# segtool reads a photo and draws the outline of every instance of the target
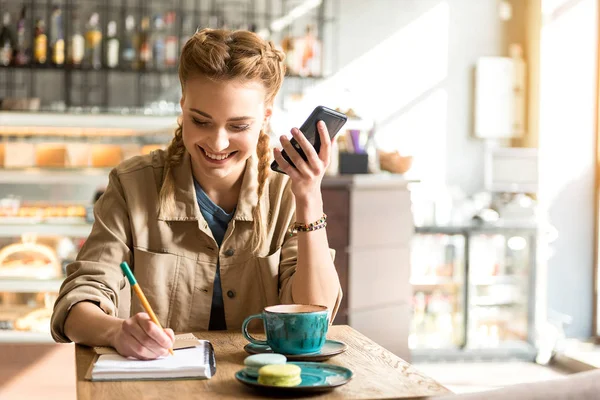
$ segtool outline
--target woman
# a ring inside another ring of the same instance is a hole
[[[93,346],[112,346],[122,355],[148,360],[166,354],[174,339],[173,330],[185,332],[211,329],[239,329],[245,317],[261,311],[264,306],[281,303],[319,304],[328,306],[334,316],[341,298],[339,280],[329,251],[325,229],[308,229],[306,225],[324,218],[320,184],[330,158],[330,143],[324,123],[318,126],[323,145],[318,155],[296,127],[291,131],[309,157],[306,163],[285,137],[280,138],[282,146],[296,166],[292,168],[275,148],[274,157],[287,175],[269,172],[270,155],[269,138],[264,131],[271,115],[274,98],[281,86],[284,74],[283,54],[270,43],[249,32],[205,29],[196,33],[183,47],[179,69],[182,91],[180,124],[168,149],[125,161],[111,172],[107,189],[96,205],[94,226],[76,261],[68,266],[68,274],[55,305],[52,321],[52,335],[57,342],[72,341]],[[128,262],[165,330],[152,323],[135,296],[131,300],[131,315],[122,311],[129,290],[119,266],[123,259]]]

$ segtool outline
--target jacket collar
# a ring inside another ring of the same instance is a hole
[[[158,214],[158,219],[165,221],[178,221],[201,220],[203,219],[197,202],[191,165],[191,158],[188,152],[186,151],[180,164],[171,169],[174,183],[174,207],[170,210],[160,207]],[[237,205],[233,219],[243,221],[253,221],[252,212],[258,201],[257,194],[258,183],[257,179],[258,175],[257,162],[256,156],[253,155],[247,160]],[[162,181],[164,186],[167,168],[165,166]]]

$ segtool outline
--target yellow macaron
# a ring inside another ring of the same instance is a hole
[[[301,368],[294,364],[274,364],[272,365],[267,365],[260,368],[258,372],[259,376],[258,379],[258,383],[271,386],[288,387],[298,386],[302,382],[301,375]]]

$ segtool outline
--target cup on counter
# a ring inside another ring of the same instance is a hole
[[[275,353],[288,354],[305,354],[318,353],[322,348],[326,340],[329,322],[329,315],[327,307],[316,305],[287,304],[266,307],[261,314],[250,315],[242,324],[242,332],[245,338],[253,344],[269,346]],[[267,340],[259,340],[251,336],[248,332],[248,325],[252,319],[262,319],[264,326]]]

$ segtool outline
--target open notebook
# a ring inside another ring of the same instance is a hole
[[[131,358],[127,358],[113,352],[102,351],[93,365],[89,374],[88,378],[94,381],[117,380],[150,380],[173,379],[209,379],[216,373],[216,365],[214,353],[211,343],[207,341],[197,340],[195,347],[178,348],[174,347],[174,355],[165,356],[155,360],[144,361]]]

